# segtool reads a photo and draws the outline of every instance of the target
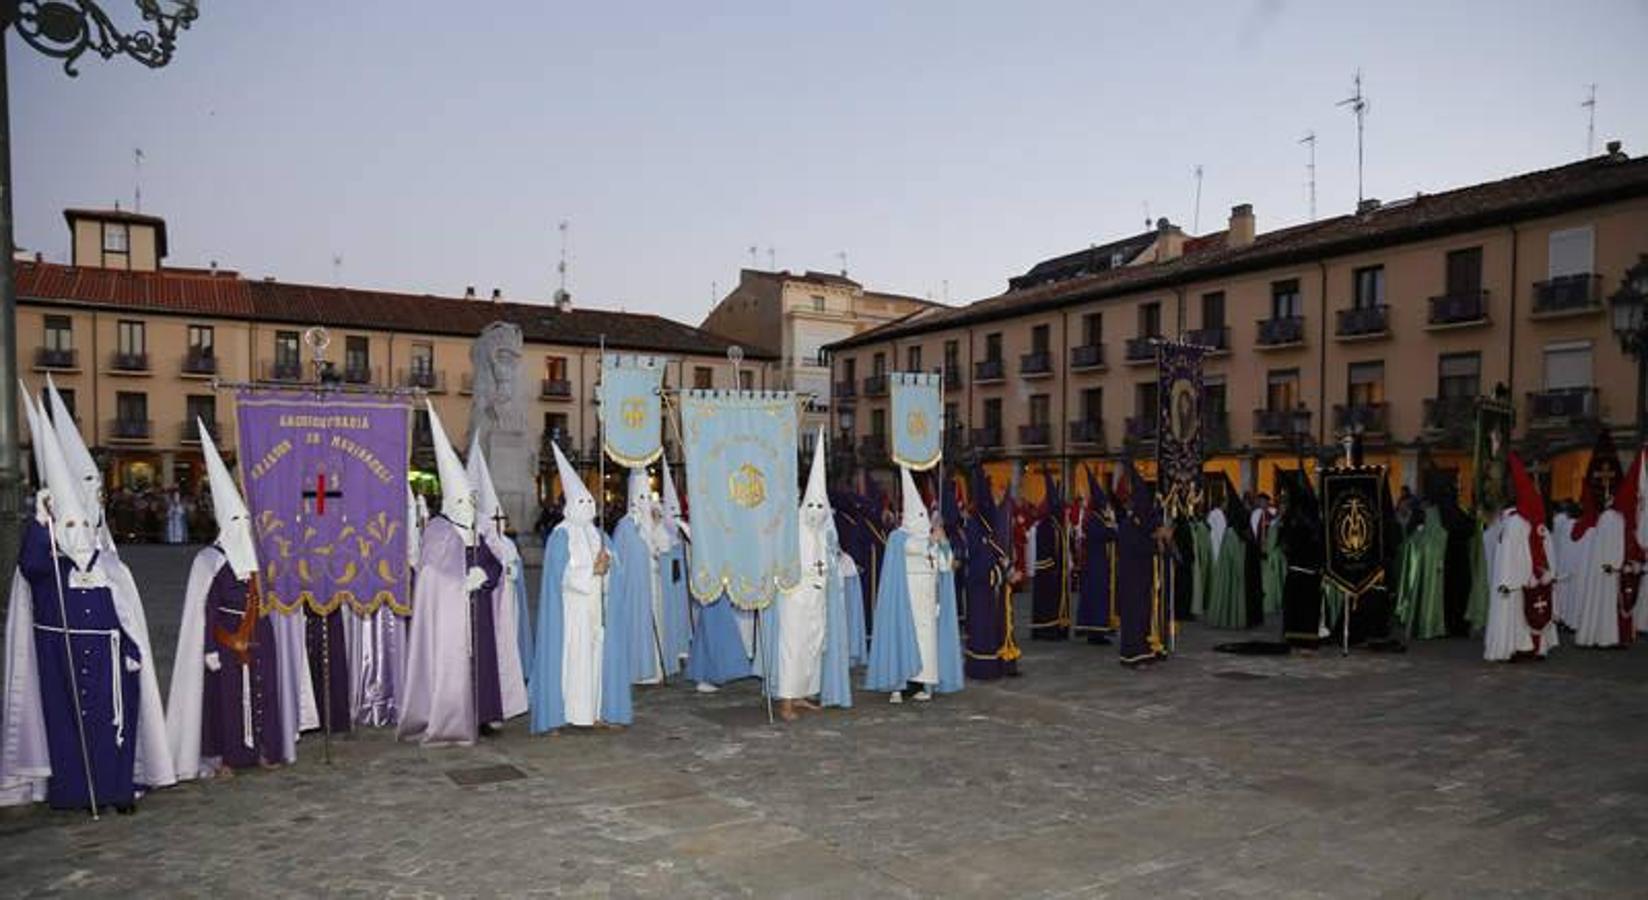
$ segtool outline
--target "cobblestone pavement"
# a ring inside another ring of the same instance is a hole
[[[1025,676],[926,704],[893,705],[864,693],[853,711],[817,714],[792,727],[768,726],[753,682],[705,697],[680,684],[639,691],[636,726],[623,733],[531,738],[520,721],[475,749],[420,750],[373,731],[336,743],[334,764],[322,764],[318,742],[306,738],[296,767],[154,793],[135,816],[102,819],[40,809],[0,812],[0,894],[362,896],[545,894],[581,896],[1232,896],[1369,897],[1648,896],[1648,647],[1622,652],[1562,650],[1545,664],[1487,666],[1476,643],[1431,641],[1400,655],[1232,657],[1209,650],[1229,635],[1189,626],[1176,659],[1139,673],[1117,666],[1112,648],[1026,642]],[[172,646],[189,549],[134,547],[127,552],[145,593],[158,654]],[[464,787],[487,766],[514,766],[519,779]]]

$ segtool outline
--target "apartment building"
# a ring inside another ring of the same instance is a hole
[[[427,393],[455,440],[461,440],[470,419],[470,343],[486,325],[499,320],[518,324],[526,338],[520,375],[528,389],[531,421],[586,469],[596,467],[598,426],[594,398],[602,340],[608,351],[661,355],[667,359],[667,387],[766,389],[771,383],[776,355],[749,348],[737,373],[725,354],[732,341],[659,316],[529,303],[477,298],[406,294],[245,278],[233,271],[165,266],[166,226],[159,218],[115,211],[69,210],[72,256],[68,266],[37,260],[16,262],[18,368],[31,387],[41,387],[48,372],[64,394],[89,445],[104,465],[109,487],[179,487],[187,492],[204,486],[197,419],[206,422],[219,446],[232,454],[236,445],[233,398],[217,382],[295,383],[315,378],[312,355],[302,336],[313,325],[327,329],[329,376],[347,388],[407,388]],[[414,465],[433,468],[427,416],[414,416]],[[539,491],[547,490],[554,463],[545,452]]]
[[[810,271],[799,273],[743,269],[737,286],[720,300],[700,326],[706,330],[768,353],[780,360],[776,373],[778,386],[809,394],[814,398],[803,414],[803,442],[808,450],[816,427],[828,424],[834,391],[830,371],[820,351],[825,345],[898,320],[924,309],[938,308],[937,304],[914,297],[870,290],[846,276]]]
[[[836,382],[897,367],[945,371],[948,457],[983,463],[999,487],[1031,468],[1067,474],[1081,463],[1107,468],[1129,454],[1151,476],[1157,405],[1154,337],[1176,337],[1209,346],[1204,404],[1209,470],[1224,470],[1238,486],[1269,491],[1277,468],[1332,458],[1346,432],[1361,433],[1369,462],[1389,465],[1393,480],[1417,487],[1422,466],[1451,473],[1469,496],[1474,409],[1478,397],[1498,395],[1515,403],[1517,444],[1558,497],[1576,496],[1588,448],[1601,427],[1627,435],[1642,404],[1635,365],[1612,333],[1606,299],[1648,252],[1648,164],[1611,145],[1607,154],[1560,167],[1396,202],[1367,201],[1353,214],[1261,233],[1251,206],[1236,206],[1221,232],[1189,237],[1169,223],[1120,244],[1137,252],[1088,255],[1081,263],[1039,266],[1010,281],[1007,292],[955,309],[930,310],[826,347]],[[885,465],[887,399],[862,395],[836,412],[834,433],[841,457],[873,471]],[[1039,479],[1028,479],[1024,489],[1039,496]]]

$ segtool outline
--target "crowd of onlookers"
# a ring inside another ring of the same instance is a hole
[[[209,492],[202,492],[199,496],[184,493],[176,488],[143,487],[112,489],[105,500],[109,527],[119,542],[152,542],[183,543],[200,540],[216,533]]]

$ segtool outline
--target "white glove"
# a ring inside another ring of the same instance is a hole
[[[129,657],[123,657],[124,668],[127,673],[136,673],[142,671],[142,664],[139,660],[135,660]]]
[[[35,521],[43,526],[49,526],[49,511],[51,496],[50,491],[44,487],[37,491],[35,499]]]
[[[484,571],[478,567],[470,567],[467,571],[465,576],[464,585],[466,591],[475,591],[482,587],[486,580],[486,576]]]
[[[218,672],[221,668],[220,656],[216,650],[205,654],[205,664],[207,669],[212,672]]]

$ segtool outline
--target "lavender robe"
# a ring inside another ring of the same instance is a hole
[[[397,735],[402,739],[415,739],[427,746],[473,744],[478,727],[470,647],[472,601],[464,586],[469,554],[459,530],[450,520],[438,516],[431,519],[423,531],[413,599],[413,612],[408,641],[403,701]]]

